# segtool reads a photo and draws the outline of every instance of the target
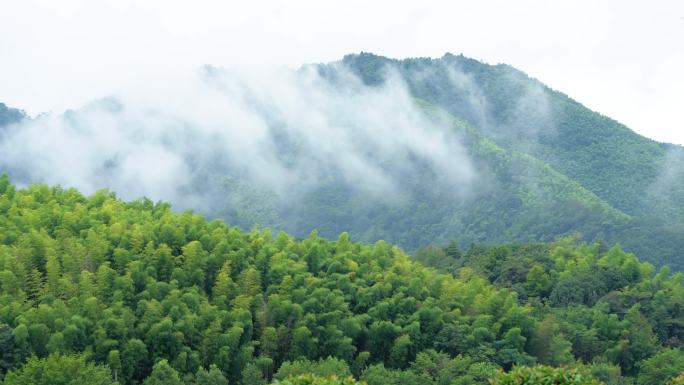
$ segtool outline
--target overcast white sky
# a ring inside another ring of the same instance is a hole
[[[33,114],[75,108],[92,99],[140,84],[170,82],[178,71],[190,71],[205,63],[224,66],[296,66],[310,62],[325,62],[340,59],[344,54],[368,51],[396,58],[423,56],[440,57],[446,52],[459,53],[491,63],[509,63],[598,111],[624,123],[641,134],[662,141],[684,143],[684,0],[636,1],[617,0],[605,1],[507,1],[383,1],[353,0],[335,1],[313,0],[268,1],[70,0],[2,0],[0,7],[0,101]]]

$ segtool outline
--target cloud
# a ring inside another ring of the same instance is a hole
[[[230,200],[222,194],[222,183],[229,179],[239,180],[261,190],[270,192],[282,202],[299,203],[306,194],[321,186],[322,181],[339,180],[347,189],[368,199],[390,204],[401,204],[414,174],[428,170],[438,176],[439,182],[453,187],[454,200],[466,194],[477,176],[456,132],[426,115],[414,102],[400,76],[388,69],[382,86],[367,86],[341,64],[334,65],[335,79],[320,74],[317,66],[306,66],[296,71],[285,69],[252,70],[206,67],[197,72],[181,74],[161,82],[150,81],[63,114],[49,114],[8,127],[0,138],[0,168],[8,171],[17,183],[43,182],[77,188],[87,194],[107,187],[127,200],[142,197],[173,202],[175,207],[208,211]]]
[[[349,52],[370,51],[393,57],[438,57],[447,52],[462,53],[492,63],[508,62],[590,107],[652,138],[684,144],[680,103],[684,83],[680,69],[684,66],[684,51],[676,49],[684,37],[684,3],[677,0],[661,0],[656,8],[645,2],[611,0],[598,3],[590,0],[553,2],[492,0],[480,2],[433,1],[430,7],[412,1],[292,1],[273,0],[253,3],[206,0],[191,2],[152,0],[143,1],[127,0],[96,2],[85,0],[46,2],[41,0],[4,1],[0,19],[0,100],[34,114],[49,110],[59,111],[154,76],[166,77],[176,70],[211,63],[223,65],[299,65],[303,63],[336,60]]]
[[[657,176],[654,180],[648,187],[644,195],[642,204],[647,211],[647,215],[657,215],[660,221],[670,223],[681,223],[684,215],[684,147],[676,145],[668,145],[665,149],[665,153],[663,157],[660,161],[657,170]]]

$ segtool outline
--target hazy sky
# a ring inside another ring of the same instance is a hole
[[[3,0],[0,6],[0,101],[33,114],[78,107],[90,100],[140,84],[170,83],[179,71],[192,71],[204,63],[222,66],[298,66],[303,63],[335,61],[347,53],[368,51],[396,58],[423,56],[440,57],[446,52],[459,53],[491,63],[509,63],[600,112],[621,121],[645,136],[684,145],[684,0],[632,1],[409,1],[318,0],[264,1],[74,0]]]

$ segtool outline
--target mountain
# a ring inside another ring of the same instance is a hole
[[[342,60],[369,84],[381,83],[388,67],[399,71],[416,97],[423,99],[469,122],[495,143],[508,151],[518,151],[538,159],[593,193],[610,206],[628,215],[631,219],[602,235],[611,241],[618,242],[659,264],[668,263],[681,267],[678,254],[684,229],[684,147],[656,142],[637,134],[618,122],[588,109],[577,102],[508,65],[488,65],[462,56],[446,55],[440,59],[417,59],[393,60],[370,54],[349,55]]]
[[[0,127],[2,127],[10,124],[19,122],[26,117],[25,113],[20,110],[8,107],[4,103],[0,103]]]
[[[21,185],[43,180],[92,191],[107,186],[129,198],[146,194],[172,201],[174,207],[194,210],[244,228],[269,227],[303,237],[313,230],[330,239],[346,231],[355,239],[372,243],[381,239],[413,252],[422,246],[456,241],[462,249],[473,243],[548,242],[562,236],[578,234],[583,241],[614,243],[656,265],[684,270],[684,149],[680,146],[655,142],[557,92],[509,65],[489,65],[460,55],[397,60],[361,52],[333,63],[306,65],[299,70],[258,81],[217,68],[205,67],[204,84],[209,84],[211,98],[158,105],[144,115],[130,100],[109,98],[59,116],[37,118],[24,125],[13,125],[0,140],[0,147],[7,155],[0,159],[0,168]],[[20,113],[2,106],[0,115],[4,121],[21,119]],[[95,139],[103,130],[113,143]],[[53,141],[69,147],[68,152],[51,145]],[[155,167],[134,168],[141,162]],[[84,142],[97,146],[84,151]],[[48,132],[52,141],[41,140]]]
[[[595,376],[608,385],[632,383],[658,385],[684,370],[684,306],[684,285],[681,274],[670,275],[667,268],[659,271],[616,246],[609,249],[602,244],[583,244],[567,237],[550,244],[477,245],[461,253],[456,247],[422,249],[415,258],[426,263],[438,262],[442,273],[413,260],[400,249],[380,240],[372,245],[353,242],[345,232],[332,242],[313,233],[302,239],[267,231],[247,231],[188,212],[174,213],[168,204],[142,200],[123,202],[104,190],[86,197],[74,189],[36,185],[18,189],[6,176],[0,177],[0,343],[0,376],[6,385],[72,383],[89,385],[134,384],[206,385],[211,384],[260,385],[298,375],[354,376],[371,385],[485,385],[490,377],[500,377],[500,384],[518,376],[574,378],[573,384],[598,384],[585,379]],[[498,372],[520,365],[574,366],[570,369],[513,369],[510,375]],[[302,379],[301,384],[338,384],[337,380]]]
[[[344,70],[349,69],[370,87],[380,87],[399,76],[423,112],[458,136],[477,172],[477,179],[470,188],[472,194],[460,195],[452,185],[443,183],[443,174],[417,162],[413,175],[398,178],[401,189],[408,192],[403,205],[372,198],[350,188],[343,179],[331,177],[306,195],[303,206],[260,205],[262,224],[302,235],[314,228],[325,237],[347,230],[358,239],[369,241],[384,239],[412,251],[422,245],[456,240],[463,248],[474,242],[549,241],[561,235],[579,233],[584,240],[619,243],[625,248],[658,265],[668,264],[677,269],[684,268],[681,251],[684,247],[684,147],[656,142],[636,133],[618,122],[588,109],[577,102],[508,65],[490,65],[462,56],[446,55],[439,59],[422,58],[398,60],[363,53],[347,56],[339,62],[315,66],[337,88],[345,81]],[[227,210],[216,209],[220,215],[244,226],[253,224],[256,210],[245,196],[254,192],[231,182],[225,190],[231,204]],[[459,167],[460,158],[454,155],[452,167]]]

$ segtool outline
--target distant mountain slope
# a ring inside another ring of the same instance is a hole
[[[415,95],[437,105],[480,128],[499,145],[527,153],[541,159],[619,209],[631,214],[642,214],[654,209],[649,200],[652,196],[651,188],[667,167],[683,168],[684,151],[682,147],[656,142],[637,134],[618,122],[590,110],[563,94],[551,89],[520,71],[507,65],[489,65],[462,56],[446,55],[440,59],[416,59],[394,60],[370,54],[348,55],[342,61],[351,67],[369,84],[381,82],[387,67],[398,69]],[[684,208],[682,204],[674,213],[669,208],[662,208],[658,214],[681,218]],[[679,182],[676,187],[681,188],[684,182]]]
[[[349,188],[344,181],[333,176],[318,187],[308,192],[301,206],[280,205],[274,200],[249,200],[248,196],[265,197],[247,186],[239,188],[233,182],[225,191],[230,203],[221,214],[245,226],[252,224],[257,211],[260,218],[268,218],[273,221],[269,225],[302,234],[315,229],[322,235],[329,237],[340,231],[350,230],[353,236],[368,241],[383,239],[398,243],[410,250],[426,244],[456,239],[463,244],[474,242],[501,242],[512,239],[528,241],[539,240],[549,241],[560,235],[580,232],[590,239],[608,237],[616,228],[630,221],[630,216],[613,207],[577,182],[560,173],[548,164],[520,151],[505,149],[489,139],[473,126],[428,103],[417,100],[423,111],[440,126],[445,126],[456,133],[466,148],[467,155],[475,165],[478,176],[467,195],[460,195],[432,169],[416,161],[416,173],[401,181],[400,190],[409,194],[401,204],[382,198],[375,198]]]
[[[0,128],[9,124],[18,122],[26,117],[25,113],[23,111],[13,108],[7,107],[4,103],[0,103]]]
[[[313,230],[328,238],[347,230],[356,239],[371,242],[382,239],[412,251],[427,244],[442,244],[454,239],[464,247],[472,243],[551,241],[560,236],[579,233],[583,240],[613,242],[653,263],[684,270],[684,148],[646,139],[619,123],[597,113],[510,66],[485,64],[462,56],[446,55],[439,59],[391,59],[365,53],[347,56],[338,62],[308,66],[258,82],[235,74],[226,78],[221,69],[209,68],[203,84],[209,84],[211,99],[175,101],[146,112],[122,99],[107,98],[59,116],[32,119],[28,125],[16,125],[0,138],[6,157],[0,157],[0,172],[7,171],[18,184],[46,181],[92,190],[92,186],[112,188],[119,193],[160,195],[151,198],[172,200],[175,208],[192,208],[240,227],[270,227],[303,237]],[[22,120],[23,113],[0,104],[0,123]],[[140,164],[153,162],[161,166],[146,174]],[[104,129],[116,142],[97,140]],[[38,141],[47,131],[52,139]],[[94,143],[84,152],[78,152],[87,143]]]
[[[684,246],[684,147],[656,142],[637,134],[618,122],[588,109],[565,95],[551,89],[509,65],[489,65],[462,56],[446,55],[440,59],[416,59],[394,60],[366,53],[345,56],[342,62],[351,68],[368,84],[381,84],[389,68],[398,71],[409,86],[414,95],[436,105],[476,126],[490,139],[501,147],[530,155],[546,163],[617,209],[633,217],[615,228],[605,230],[599,234],[659,264],[667,263],[684,268],[680,251]]]

